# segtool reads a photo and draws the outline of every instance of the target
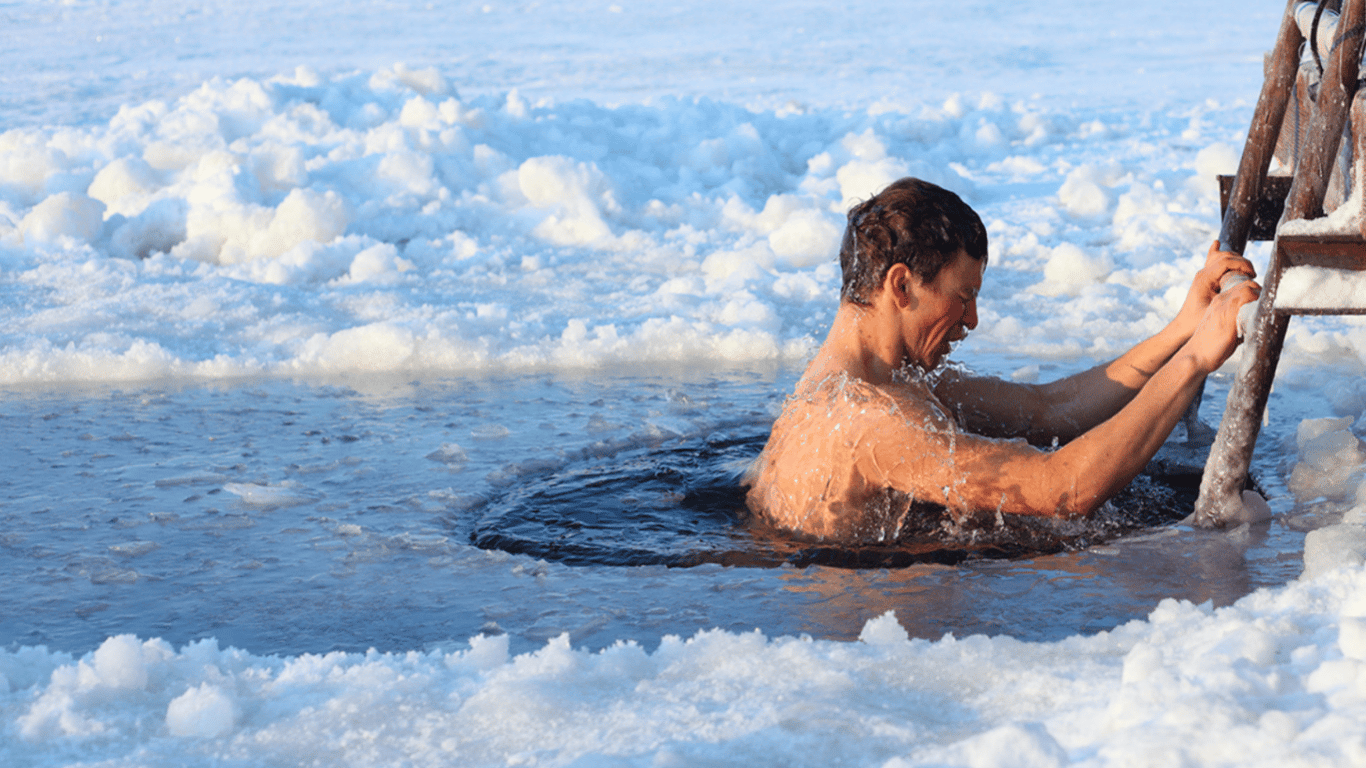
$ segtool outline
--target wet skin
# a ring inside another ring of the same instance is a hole
[[[928,283],[922,282],[908,271],[902,289],[908,293],[902,317],[907,345],[905,359],[925,370],[933,370],[943,362],[951,350],[951,345],[965,338],[968,332],[977,327],[976,299],[981,287],[986,265],[985,260],[979,261],[960,253],[957,259],[944,268]]]
[[[1241,257],[1212,248],[1176,318],[1158,333],[1109,363],[1056,382],[1032,386],[940,368],[953,343],[977,325],[976,300],[986,265],[962,253],[929,281],[922,281],[902,265],[893,265],[868,306],[842,302],[829,335],[775,423],[767,446],[750,473],[749,506],[773,524],[815,536],[844,540],[886,540],[904,526],[913,499],[936,502],[961,515],[982,511],[1071,517],[1089,514],[1131,481],[1166,439],[1207,374],[1218,368],[1237,346],[1236,316],[1239,306],[1256,298],[1259,288],[1252,280],[1221,292],[1218,281],[1230,272],[1253,276],[1252,266]],[[1040,450],[1057,442],[1059,450]]]

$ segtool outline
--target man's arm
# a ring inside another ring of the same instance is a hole
[[[967,429],[989,437],[1024,438],[1032,444],[1042,446],[1067,443],[1114,415],[1135,397],[1180,346],[1169,328],[1136,346],[1117,359],[1082,372],[1047,384],[1024,384],[950,370],[941,377],[935,392]]]
[[[1038,446],[1069,442],[1114,415],[1130,401],[1189,339],[1219,290],[1220,281],[1231,272],[1253,277],[1252,265],[1237,254],[1219,251],[1217,242],[1209,249],[1205,266],[1197,273],[1179,314],[1164,329],[1112,361],[1055,382],[1039,385],[1020,384],[989,377],[972,376],[950,370],[942,376],[935,392],[969,430],[994,437],[1021,437]]]
[[[1150,377],[1118,412],[1056,451],[1046,452],[1013,442],[996,440],[959,431],[949,418],[929,407],[901,406],[904,418],[880,433],[860,470],[867,476],[920,498],[968,509],[999,509],[1003,512],[1071,517],[1089,514],[1133,479],[1152,457],[1183,414],[1203,378],[1222,364],[1237,346],[1236,321],[1238,307],[1256,297],[1258,286],[1250,281],[1219,296],[1190,340]]]

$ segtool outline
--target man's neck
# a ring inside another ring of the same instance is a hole
[[[821,378],[841,372],[875,385],[889,384],[893,381],[895,372],[901,369],[904,363],[904,344],[893,315],[875,303],[872,307],[842,301],[826,340],[813,363],[812,373]]]

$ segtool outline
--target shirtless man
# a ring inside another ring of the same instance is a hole
[[[1050,384],[1030,385],[971,375],[941,366],[952,345],[977,326],[976,302],[987,260],[987,236],[980,219],[955,193],[908,177],[851,210],[840,253],[843,278],[840,305],[827,338],[789,398],[747,480],[749,508],[773,525],[818,538],[850,542],[888,541],[916,524],[926,501],[945,507],[957,518],[979,512],[1072,517],[1089,515],[1142,471],[1180,419],[1206,376],[1216,370],[1237,347],[1237,310],[1261,291],[1252,279],[1221,291],[1220,280],[1230,273],[1254,276],[1250,262],[1213,245],[1177,316],[1164,329],[1111,362]]]

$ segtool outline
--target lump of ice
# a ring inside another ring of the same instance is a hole
[[[92,198],[103,203],[111,214],[135,215],[145,208],[149,196],[162,185],[157,172],[140,157],[125,156],[114,159],[96,173],[86,192]]]
[[[19,229],[26,243],[51,243],[67,237],[80,241],[89,242],[96,240],[102,228],[105,205],[99,201],[87,196],[68,192],[60,192],[45,199],[32,208],[20,223]]]
[[[1341,501],[1352,498],[1361,484],[1366,453],[1361,442],[1349,429],[1354,420],[1349,416],[1303,420],[1297,430],[1296,439],[1298,458],[1288,480],[1288,487],[1301,503],[1320,498]]]
[[[227,480],[227,476],[220,473],[207,471],[202,471],[189,474],[157,479],[153,485],[158,488],[166,488],[182,486],[211,485],[222,483]]]
[[[165,718],[168,730],[175,736],[209,738],[222,736],[232,731],[236,720],[236,708],[231,697],[220,688],[206,682],[190,689],[169,703]]]
[[[173,254],[181,258],[191,258],[211,263],[229,265],[265,258],[276,258],[305,242],[329,243],[346,231],[349,218],[345,201],[335,191],[317,192],[306,189],[294,189],[274,208],[241,200],[235,189],[219,190],[205,183],[196,195],[191,197],[186,222],[186,240],[173,249]],[[233,174],[237,166],[236,158],[223,157],[215,159],[222,167],[216,172]]]
[[[1350,567],[1360,567],[1366,560],[1366,525],[1349,523],[1323,527],[1309,532],[1306,536],[1304,546],[1304,567],[1301,578],[1312,579],[1339,568]]]
[[[363,250],[354,257],[346,278],[347,282],[356,283],[368,282],[379,283],[391,283],[397,280],[401,274],[413,269],[413,264],[399,256],[396,248],[392,244],[380,243]]]
[[[1338,640],[1338,646],[1346,658],[1366,661],[1366,618],[1351,616],[1343,616],[1340,621]]]
[[[132,635],[120,635],[108,639],[94,652],[92,668],[100,683],[111,688],[124,689],[141,689],[147,685],[148,679],[147,661],[144,657],[144,644]]]
[[[616,212],[619,208],[609,180],[595,165],[559,156],[529,158],[517,170],[517,187],[531,206],[549,212],[533,230],[535,235],[558,245],[586,245],[609,238],[613,234],[603,215]]]
[[[254,506],[265,507],[280,507],[300,505],[317,501],[317,496],[295,483],[287,481],[277,485],[266,485],[250,483],[227,483],[222,487],[225,491],[239,496],[244,503]]]
[[[110,229],[109,250],[111,255],[123,258],[146,258],[156,252],[167,253],[186,238],[186,225],[187,205],[183,199],[162,199],[148,205],[130,218],[120,214],[111,215],[106,222],[106,228]]]
[[[109,550],[113,553],[124,557],[131,558],[139,557],[154,551],[160,547],[159,543],[147,541],[134,541],[125,543],[110,545]]]
[[[1094,218],[1102,216],[1109,211],[1113,201],[1106,187],[1116,173],[1090,165],[1081,165],[1071,171],[1058,191],[1058,199],[1064,209],[1073,216],[1081,218]]]
[[[1106,254],[1098,252],[1088,252],[1071,243],[1062,243],[1053,249],[1043,270],[1045,280],[1033,289],[1044,295],[1075,295],[1084,288],[1104,281],[1114,269],[1114,263]]]
[[[1052,736],[1044,724],[1037,721],[1002,725],[967,739],[943,750],[936,750],[928,763],[933,764],[967,766],[971,768],[989,768],[1008,765],[1020,768],[1060,768],[1072,764],[1067,752]],[[918,760],[911,762],[895,759],[885,764],[886,768],[908,768],[915,765],[925,765],[926,761]]]
[[[905,629],[898,621],[894,612],[890,610],[875,618],[867,621],[859,636],[859,640],[869,645],[882,646],[892,646],[905,643],[909,640],[909,635]]]
[[[504,425],[496,423],[488,423],[473,427],[470,432],[472,437],[479,440],[497,440],[505,438],[511,434],[511,430]]]
[[[425,455],[425,458],[436,462],[454,466],[465,464],[468,460],[468,455],[458,444],[452,443],[443,443],[440,447]]]

